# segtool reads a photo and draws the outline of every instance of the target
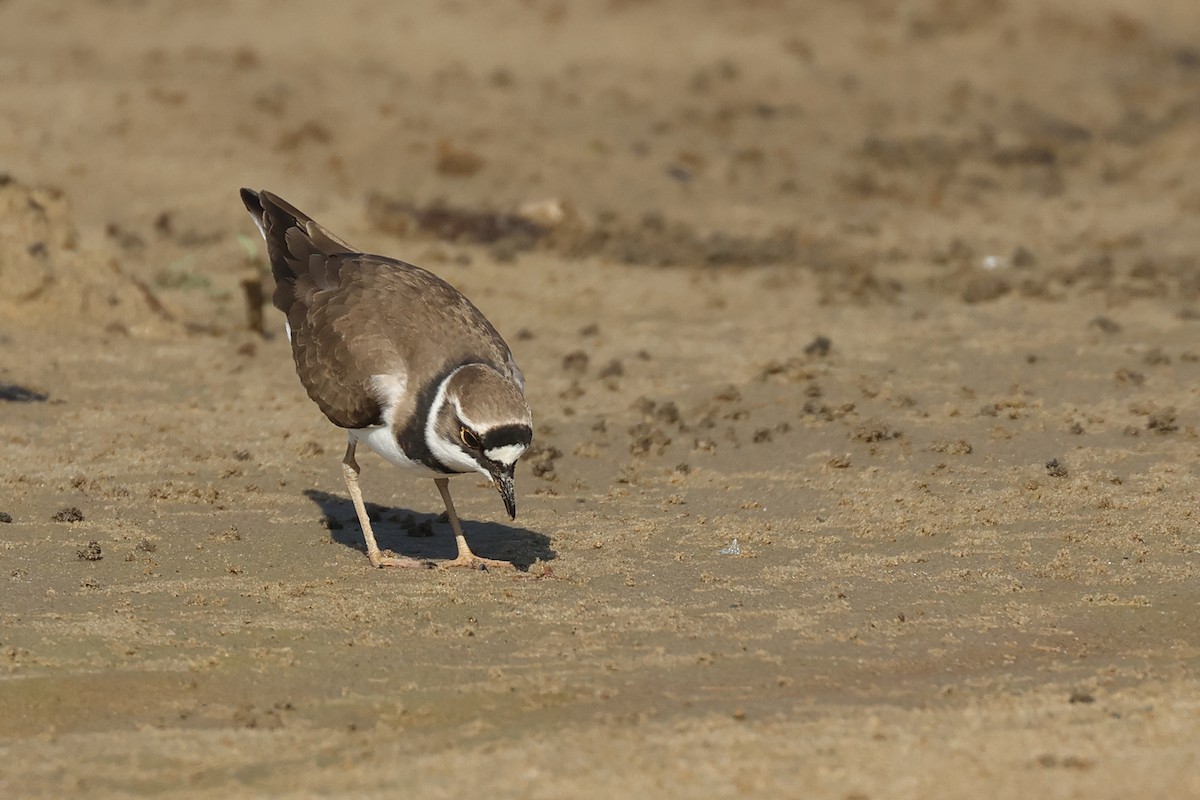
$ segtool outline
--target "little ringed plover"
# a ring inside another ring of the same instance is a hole
[[[434,478],[457,542],[457,557],[442,566],[513,566],[508,562],[479,558],[468,547],[449,492],[448,477],[479,472],[497,487],[510,518],[515,518],[514,467],[532,440],[532,417],[524,396],[524,378],[503,338],[481,312],[455,288],[430,272],[395,259],[359,252],[279,197],[267,192],[241,189],[241,198],[266,242],[275,284],[272,304],[286,315],[286,328],[300,381],[327,418],[349,434],[342,469],[373,566],[418,567],[427,563],[414,558],[384,554],[377,545],[358,483],[357,444],[363,444],[392,464]]]

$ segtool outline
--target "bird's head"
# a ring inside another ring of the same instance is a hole
[[[475,471],[489,478],[498,489],[510,518],[515,518],[514,474],[515,464],[532,441],[532,423],[531,412],[518,385],[491,367],[480,364],[469,364],[452,372],[438,389],[431,406],[426,429],[426,442],[435,458],[449,469],[461,472]]]

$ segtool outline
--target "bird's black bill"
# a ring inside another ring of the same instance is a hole
[[[515,519],[516,513],[514,478],[511,472],[507,474],[501,473],[494,475],[496,485],[504,503],[507,512],[511,519]]]

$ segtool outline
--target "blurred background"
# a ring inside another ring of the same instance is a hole
[[[584,226],[554,245],[559,252],[658,263],[781,264],[855,274],[857,290],[886,293],[914,278],[965,290],[955,267],[976,267],[985,256],[1038,260],[1051,272],[1079,270],[1081,260],[1109,258],[1114,263],[1084,276],[1109,287],[1139,260],[1151,259],[1157,275],[1192,271],[1196,226],[1179,224],[1179,212],[1197,213],[1197,186],[1179,167],[1197,155],[1195,11],[1188,2],[1027,2],[996,0],[680,3],[653,0],[381,3],[219,2],[202,5],[168,2],[10,3],[3,6],[0,154],[12,179],[63,190],[84,240],[112,239],[126,261],[172,262],[191,246],[225,244],[203,255],[205,273],[237,255],[231,186],[268,187],[361,241],[382,233],[415,233],[412,213],[439,204],[473,212],[530,210],[544,223],[577,213]],[[973,287],[971,297],[1048,290],[1042,274]],[[440,238],[490,235],[429,223],[423,234]],[[501,252],[533,245],[501,241]]]

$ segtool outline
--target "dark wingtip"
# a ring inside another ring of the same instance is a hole
[[[249,211],[257,217],[261,218],[264,212],[259,193],[247,188],[240,188],[240,196],[248,211]]]

